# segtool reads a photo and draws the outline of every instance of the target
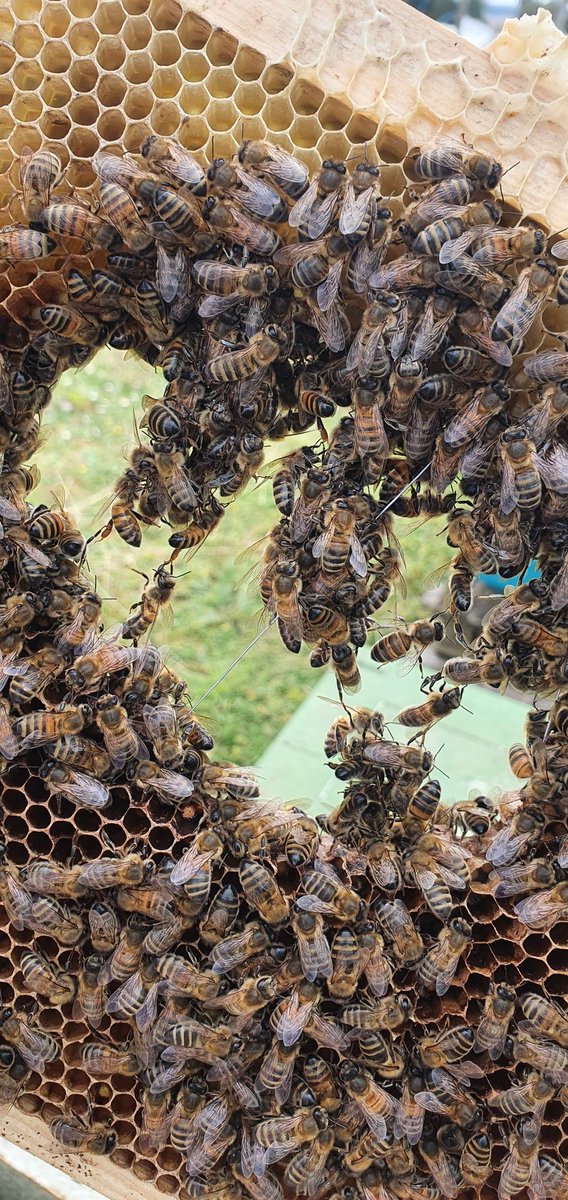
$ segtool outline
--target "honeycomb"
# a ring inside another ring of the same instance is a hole
[[[381,190],[397,219],[417,182],[407,174],[407,152],[444,135],[470,139],[510,167],[523,141],[522,161],[504,177],[505,192],[525,214],[562,227],[566,167],[555,76],[566,53],[543,14],[536,22],[508,26],[488,56],[447,44],[441,32],[388,2],[359,25],[350,19],[271,14],[254,37],[240,28],[241,12],[224,5],[222,30],[209,7],[185,12],[177,3],[46,3],[14,0],[3,48],[7,185],[2,225],[21,221],[19,157],[25,148],[53,147],[65,168],[65,186],[93,204],[93,156],[101,145],[135,154],[148,133],[176,138],[205,161],[232,153],[242,138],[266,137],[299,155],[313,171],[325,156],[347,158],[354,151],[381,164]],[[77,806],[40,744],[33,741],[2,771],[5,871],[24,882],[40,858],[80,873],[86,865],[144,848],[154,876],[194,845],[201,817],[234,835],[244,798],[264,832],[284,907],[297,898],[307,915],[322,881],[309,880],[314,861],[333,863],[349,896],[373,913],[373,937],[384,937],[394,996],[408,996],[412,1012],[392,1040],[349,1038],[329,981],[322,1002],[324,1033],[301,1041],[287,1113],[301,1111],[314,1051],[329,1065],[361,1065],[392,1099],[401,1090],[385,1059],[464,1022],[479,1027],[490,981],[557,1000],[566,1014],[566,904],[541,926],[517,891],[510,899],[494,896],[501,860],[492,847],[514,816],[540,805],[544,818],[518,850],[517,861],[529,872],[533,854],[544,861],[549,884],[565,870],[566,815],[561,801],[566,723],[562,697],[547,724],[535,708],[532,718],[547,749],[544,772],[530,752],[520,771],[523,790],[492,812],[489,825],[457,809],[452,858],[470,862],[468,886],[452,895],[451,917],[472,927],[446,990],[435,995],[420,985],[420,967],[402,966],[388,927],[388,886],[370,864],[376,834],[405,858],[415,843],[404,822],[416,779],[370,753],[376,738],[349,723],[330,754],[338,780],[347,781],[345,806],[359,787],[366,796],[367,823],[350,820],[342,807],[320,823],[290,824],[302,847],[299,857],[287,835],[289,813],[270,818],[253,803],[258,789],[247,772],[211,760],[208,734],[193,730],[174,805],[158,789],[147,789],[123,764],[97,781],[108,794],[104,808]],[[196,1147],[190,1180],[183,1155],[162,1134],[150,1148],[144,1141],[143,1095],[162,1067],[148,1061],[134,1022],[105,1013],[94,1033],[71,1002],[62,1008],[31,992],[24,977],[22,952],[29,948],[76,978],[93,943],[62,948],[54,936],[4,912],[0,972],[2,1002],[26,1018],[33,1008],[32,1027],[59,1040],[63,1051],[28,1073],[16,1104],[50,1122],[64,1114],[112,1128],[117,1140],[109,1159],[162,1194],[258,1196],[262,1187],[231,1152],[238,1133],[259,1123],[254,1101],[214,1061],[208,1096],[231,1096],[220,1154],[209,1175],[199,1158],[216,1138]],[[65,303],[69,260],[84,274],[105,268],[105,252],[86,255],[81,241],[61,239],[51,257],[8,264],[3,280],[1,344],[11,366],[19,363],[42,330],[36,306]],[[450,1175],[441,1183],[427,1158],[417,1149],[415,1194],[494,1200],[514,1121],[493,1111],[488,1097],[524,1080],[523,1065],[475,1052],[483,1076],[471,1082],[492,1142],[491,1172],[478,1187],[458,1184],[456,1143],[447,1147]],[[335,1145],[317,1194],[328,1195],[360,1181],[371,1195],[408,1196],[408,1161],[397,1174],[389,1147],[370,1146],[370,1166],[360,1176],[342,1169],[350,1135],[366,1131],[348,1103],[350,1076],[342,1073],[341,1111],[330,1108]],[[61,647],[61,614],[37,586],[37,573],[15,535],[3,553],[3,603],[20,586],[23,555],[32,594],[25,654]],[[568,1149],[565,1059],[560,1052],[546,1067],[556,1086],[544,1112],[540,1138],[549,1196],[563,1197]],[[73,704],[103,693],[123,700],[136,735],[146,739],[150,765],[162,770],[151,723],[130,695],[138,660],[136,643],[112,661],[94,688],[73,689]],[[228,837],[221,858],[213,857],[211,899],[230,884],[241,899],[236,930],[259,915],[244,893],[242,847]],[[96,1040],[123,1049],[136,1031],[137,1074],[94,1078],[82,1056],[83,1045]],[[290,959],[297,940],[287,923],[254,962],[256,975],[282,977],[277,995],[288,999],[296,984]],[[397,894],[430,951],[446,924],[405,876]],[[254,1016],[235,1061],[253,1080],[269,1048],[267,1020]],[[566,310],[550,303],[526,340],[527,352],[557,347]],[[57,603],[86,605],[90,583],[72,559],[51,564],[67,579]],[[271,1196],[300,1194],[285,1158],[263,1177]],[[175,951],[200,961],[210,952],[194,921],[176,940]],[[339,902],[320,914],[335,955],[348,922]],[[541,690],[542,662],[528,653],[517,682],[533,693]],[[33,729],[42,705],[33,695],[17,705],[18,733]],[[49,676],[41,698],[51,712],[67,699],[68,685]],[[540,556],[547,587],[562,563],[563,542]],[[12,647],[3,636],[4,695],[14,698]],[[102,722],[89,711],[83,729],[102,753]],[[20,432],[5,449],[14,467],[28,457]],[[436,807],[425,831],[445,838],[448,820]],[[427,1137],[435,1136],[452,1117],[427,1111]],[[356,998],[366,1005],[382,998],[368,975]],[[85,922],[93,891],[67,904]],[[185,896],[168,884],[171,910],[183,918]],[[248,829],[247,854],[261,862],[266,850]],[[194,1005],[193,1014],[212,1021],[217,1010]],[[171,703],[179,704],[176,681],[165,680]],[[521,1016],[519,1008],[509,1028],[514,1048]],[[517,647],[514,636],[500,639],[503,654]],[[246,970],[234,966],[230,986],[246,978]],[[150,707],[159,708],[160,689],[151,692]],[[564,687],[561,666],[554,694]],[[534,606],[544,624],[551,614]],[[14,677],[25,690],[26,672]]]

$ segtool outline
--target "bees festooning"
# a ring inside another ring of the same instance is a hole
[[[0,773],[6,785],[0,891],[13,970],[0,1016],[0,1113],[45,1078],[87,1077],[97,1110],[85,1120],[70,1107],[51,1120],[61,1150],[108,1155],[124,1139],[134,1090],[140,1104],[131,1121],[140,1152],[176,1173],[182,1196],[278,1200],[283,1196],[457,1197],[460,1192],[565,1196],[566,1165],[549,1147],[568,1101],[568,1020],[562,971],[568,903],[565,803],[568,720],[568,502],[566,438],[568,354],[554,343],[538,343],[541,315],[565,300],[564,247],[527,223],[508,227],[495,195],[501,164],[465,146],[432,146],[413,159],[413,197],[396,217],[382,201],[388,171],[379,163],[326,160],[314,176],[297,157],[264,141],[244,141],[232,158],[207,163],[173,139],[149,135],[136,157],[100,150],[92,161],[97,180],[88,198],[71,193],[55,150],[22,151],[20,166],[22,221],[0,230],[0,254],[14,274],[20,260],[73,259],[29,317],[30,338],[9,339],[0,357]],[[176,585],[173,560],[201,550],[236,494],[270,474],[278,520],[266,540],[258,578],[263,605],[287,649],[333,671],[340,701],[323,746],[335,793],[318,822],[292,807],[262,801],[254,773],[213,758],[213,739],[194,713],[182,680],[146,638],[166,613]],[[148,527],[166,525],[171,557],[151,574],[116,636],[105,635],[85,559],[88,547],[60,502],[33,504],[37,473],[24,464],[38,445],[43,411],[64,368],[82,366],[102,344],[132,350],[165,376],[163,395],[144,397],[139,435],[113,490],[103,528],[136,549]],[[459,796],[439,780],[428,729],[443,717],[467,725],[466,686],[509,687],[531,696],[544,691],[548,708],[533,707],[509,758],[515,786],[500,796]],[[431,616],[403,620],[404,568],[400,522],[414,530],[433,519],[452,548],[450,595]],[[363,681],[360,653],[372,631],[382,688],[403,661],[435,672],[392,723],[377,707],[344,703]],[[510,584],[477,633],[468,631],[477,575],[498,573]],[[314,440],[265,468],[266,443],[312,431]],[[459,644],[437,669],[430,660],[453,633]],[[70,1029],[81,1029],[80,1050],[68,1055]],[[541,577],[524,578],[532,559]],[[123,1112],[114,1094],[130,1092]]]

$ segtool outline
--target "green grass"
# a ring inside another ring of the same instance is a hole
[[[173,600],[173,620],[158,620],[151,639],[168,650],[168,661],[187,681],[191,699],[196,701],[220,676],[258,633],[261,604],[253,581],[244,577],[261,555],[261,545],[246,553],[273,525],[277,517],[269,481],[258,487],[251,485],[229,506],[221,523],[188,564],[180,556],[176,565],[180,577]],[[52,503],[51,489],[64,490],[66,507],[88,537],[108,519],[99,510],[111,497],[114,481],[124,468],[123,455],[133,443],[133,412],[140,416],[140,398],[144,393],[159,396],[163,389],[162,375],[114,351],[104,350],[79,373],[68,372],[59,385],[43,422],[48,436],[37,459],[43,478],[31,497],[34,502]],[[205,701],[200,711],[215,737],[217,755],[243,764],[255,761],[316,682],[316,673],[310,670],[305,650],[297,657],[284,650],[274,626]],[[150,573],[170,555],[167,527],[145,531],[141,549],[130,548],[115,534],[89,547],[88,563],[100,594],[106,598],[104,617],[109,625],[122,621],[145,584],[135,571]],[[443,537],[435,538],[434,522],[421,527],[419,533],[401,521],[399,531],[407,563],[408,599],[397,603],[397,612],[411,619],[421,614],[419,599],[425,577],[449,556]],[[269,449],[269,458],[282,455],[281,444]]]

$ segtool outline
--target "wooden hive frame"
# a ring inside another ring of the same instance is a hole
[[[222,155],[232,152],[241,137],[268,137],[302,154],[313,168],[325,157],[380,152],[395,185],[400,183],[400,163],[413,145],[427,145],[442,137],[465,140],[500,158],[506,170],[505,197],[553,229],[565,226],[568,203],[567,131],[563,120],[568,42],[556,31],[547,13],[508,24],[490,48],[480,51],[397,0],[325,0],[290,0],[284,8],[255,0],[141,0],[69,0],[65,6],[49,0],[16,0],[0,14],[0,137],[0,223],[18,219],[17,157],[25,145],[54,144],[68,165],[67,178],[74,187],[88,187],[93,180],[90,159],[101,144],[136,150],[148,130],[178,137],[191,149]],[[7,1138],[110,1198],[152,1200],[162,1194],[149,1182],[133,1178],[107,1160],[77,1158],[55,1150],[46,1125],[35,1116],[12,1110],[1,1129]],[[13,266],[0,281],[0,301],[16,324],[34,294],[35,266]],[[38,292],[45,303],[51,285],[48,269]]]

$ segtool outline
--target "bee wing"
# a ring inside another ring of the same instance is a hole
[[[319,897],[310,895],[302,895],[297,898],[296,904],[301,910],[314,913],[330,915],[334,915],[335,910],[332,906],[321,900]]]
[[[311,207],[310,214],[308,220],[308,233],[311,238],[316,238],[322,235],[327,229],[331,221],[339,191],[336,190],[326,195],[320,202],[316,201]]]
[[[255,1174],[255,1167],[258,1148],[253,1141],[252,1137],[248,1128],[243,1123],[241,1138],[241,1156],[240,1163],[241,1171],[246,1180],[250,1178]]]
[[[69,771],[73,778],[69,781],[57,785],[57,789],[73,802],[90,808],[101,809],[105,808],[110,802],[110,793],[108,788],[97,779],[69,768]]]
[[[42,1074],[44,1073],[49,1048],[44,1038],[32,1028],[28,1025],[24,1025],[20,1023],[20,1035],[18,1045],[18,1051],[26,1065]]]
[[[450,987],[456,972],[460,957],[460,954],[454,954],[451,959],[443,969],[438,971],[436,979],[436,985],[435,989],[438,996],[444,995]]]
[[[551,252],[554,257],[561,261],[568,261],[568,240],[561,240],[552,247]]]
[[[555,888],[532,895],[514,904],[514,909],[521,922],[530,928],[535,929],[548,928],[554,921],[562,918],[564,914],[568,910],[568,906],[558,901],[555,895]]]
[[[350,179],[345,187],[339,219],[339,229],[341,233],[347,235],[353,233],[358,229],[365,217],[374,192],[373,184],[358,196]]]
[[[266,183],[257,177],[248,174],[241,167],[235,166],[234,169],[247,194],[239,196],[240,200],[243,205],[261,217],[269,218],[280,201],[278,193]]]
[[[348,326],[344,312],[338,303],[334,303],[323,313],[317,304],[310,303],[310,309],[317,329],[321,337],[330,350],[340,352],[345,348]]]
[[[377,250],[369,245],[365,239],[355,250],[351,258],[350,269],[350,279],[354,292],[361,293],[366,290],[368,279],[372,272],[378,270],[380,263],[380,256]]]
[[[565,835],[561,841],[557,857],[558,865],[562,868],[568,868],[568,835]]]
[[[209,319],[214,317],[235,307],[244,300],[237,294],[225,296],[209,294],[205,298],[200,304],[198,310],[199,315],[205,319]]]
[[[185,261],[185,253],[183,247],[178,247],[173,253],[158,242],[157,247],[156,270],[156,290],[166,303],[170,303],[175,299],[178,289],[179,281],[183,276]]]
[[[375,952],[371,957],[365,968],[365,974],[369,986],[374,996],[380,998],[384,996],[388,990],[392,979],[392,970],[388,959],[381,953]]]
[[[436,1156],[428,1157],[427,1162],[430,1167],[431,1173],[442,1194],[450,1200],[454,1200],[458,1195],[458,1187],[451,1172],[445,1153],[439,1148]]]
[[[317,303],[322,311],[327,311],[334,302],[337,296],[343,267],[343,261],[341,258],[331,266],[325,280],[317,287],[316,294]]]
[[[414,1098],[415,1102],[422,1110],[442,1115],[447,1114],[447,1109],[434,1094],[426,1090],[416,1093]]]
[[[384,1117],[373,1110],[367,1102],[358,1099],[357,1103],[369,1128],[376,1138],[381,1140],[386,1136],[387,1130],[386,1122]]]
[[[170,883],[176,887],[186,883],[199,871],[212,860],[214,856],[214,852],[196,853],[194,847],[190,847],[182,856],[173,869],[170,876]]]
[[[405,1086],[403,1094],[397,1106],[394,1119],[393,1133],[396,1140],[402,1140],[405,1136],[410,1146],[417,1145],[422,1135],[425,1109],[417,1105]]]
[[[397,314],[395,324],[392,332],[390,336],[390,349],[391,357],[396,361],[403,355],[408,339],[409,316],[407,302],[403,301]]]
[[[105,1006],[105,1011],[110,1014],[115,1013],[128,1017],[131,1011],[136,1009],[143,1000],[146,994],[146,988],[140,971],[135,971],[125,982],[121,984],[107,1000]]]
[[[371,370],[378,347],[383,337],[383,326],[379,324],[379,327],[372,329],[366,338],[363,337],[359,345],[357,357],[357,366],[360,377],[365,376]]]
[[[358,537],[352,533],[350,541],[349,561],[355,575],[361,578],[366,578],[368,571],[367,561],[363,547]]]
[[[504,458],[502,462],[502,480],[500,500],[500,505],[504,514],[508,515],[514,511],[518,501],[518,493],[515,473],[508,459]]]
[[[275,177],[282,180],[286,183],[300,185],[307,181],[309,172],[305,164],[278,146],[270,144],[267,148],[267,157],[271,164]]]
[[[401,761],[400,748],[398,743],[388,742],[377,739],[376,741],[366,743],[363,752],[365,758],[380,765],[395,767],[399,766]]]
[[[540,454],[533,455],[533,459],[546,486],[551,490],[560,495],[568,495],[568,451],[559,442],[544,455]]]
[[[280,1015],[276,1028],[276,1034],[286,1047],[293,1045],[301,1036],[312,1011],[314,1000],[301,1005],[297,993],[293,992],[286,1006]]]
[[[137,1028],[143,1033],[149,1031],[154,1025],[157,1019],[158,1003],[158,998],[161,993],[165,991],[167,986],[164,981],[160,981],[151,985],[143,1002],[137,1011],[135,1019]]]
[[[438,862],[437,867],[438,874],[448,887],[454,890],[465,890],[467,886],[466,881],[453,871],[448,868],[444,865]]]
[[[333,1020],[320,1016],[317,1012],[313,1012],[310,1017],[308,1025],[308,1029],[311,1035],[322,1045],[339,1053],[346,1051],[349,1047],[349,1036],[342,1032],[340,1028]]]
[[[330,978],[333,972],[333,963],[330,948],[321,928],[313,939],[309,939],[297,932],[297,944],[304,975],[308,981],[313,982],[319,974],[324,978]]]
[[[318,187],[318,181],[316,177],[307,189],[290,210],[288,217],[288,223],[293,229],[299,226],[310,211],[317,197]],[[317,236],[310,233],[310,236]]]
[[[493,884],[492,893],[495,898],[499,899],[518,894],[526,889],[527,885],[527,871],[525,863],[518,863],[511,866],[502,871],[500,878],[492,874],[489,879]]]
[[[8,709],[6,704],[2,701],[0,704],[0,752],[6,759],[11,760],[18,754],[18,741],[12,729],[8,715]]]
[[[282,247],[275,253],[273,257],[275,262],[281,265],[291,267],[304,259],[311,257],[319,253],[324,253],[326,248],[326,243],[324,238],[309,242],[298,242],[289,244]]]
[[[143,716],[147,731],[152,740],[162,737],[164,734],[171,735],[175,735],[177,722],[175,712],[170,704],[162,702],[155,707],[147,704],[142,708]]]
[[[550,1194],[549,1190],[545,1182],[541,1168],[537,1156],[535,1155],[532,1162],[531,1176],[527,1189],[530,1200],[545,1200]]]
[[[529,835],[526,834],[512,835],[509,828],[505,828],[497,834],[486,851],[485,857],[493,866],[497,867],[507,864],[516,858],[526,841]]]
[[[194,791],[194,785],[189,779],[175,771],[160,768],[159,772],[152,785],[154,788],[164,799],[173,801],[188,798]]]
[[[479,229],[475,227],[466,231],[456,238],[449,240],[443,244],[439,253],[439,260],[441,264],[449,263],[466,253],[470,246],[472,246],[479,236]]]

